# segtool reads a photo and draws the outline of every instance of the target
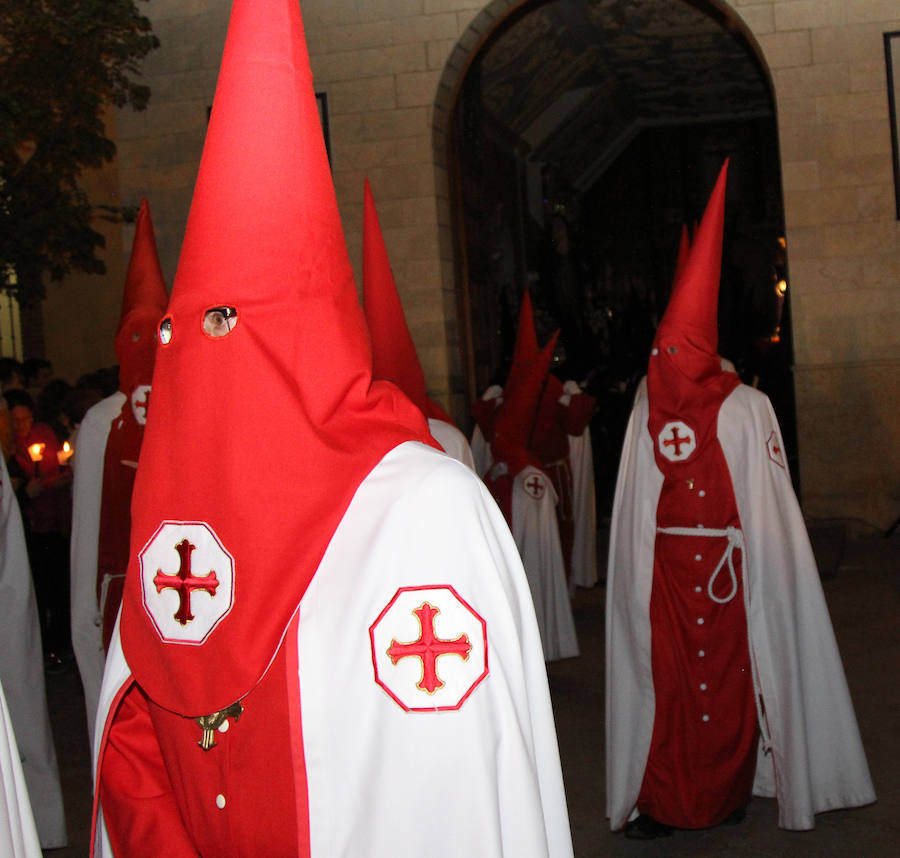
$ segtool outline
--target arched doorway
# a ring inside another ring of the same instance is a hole
[[[520,298],[525,285],[531,290],[541,341],[559,326],[564,346],[557,370],[588,385],[600,402],[593,426],[601,508],[610,496],[620,444],[635,385],[643,373],[655,325],[667,301],[681,228],[697,221],[723,158],[731,157],[720,313],[720,352],[735,363],[743,379],[768,393],[779,415],[793,463],[796,457],[789,307],[775,285],[786,278],[784,226],[776,120],[771,81],[750,33],[730,7],[716,0],[498,0],[485,8],[458,44],[441,82],[444,110],[435,113],[436,157],[446,176],[466,394],[473,399],[490,383],[505,379]]]

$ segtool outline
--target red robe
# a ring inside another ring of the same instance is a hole
[[[650,751],[638,801],[638,811],[680,828],[702,828],[718,824],[750,800],[756,761],[758,733],[743,595],[742,554],[736,550],[731,554],[737,581],[731,582],[726,561],[712,585],[712,594],[724,604],[713,600],[708,591],[710,580],[726,549],[728,538],[670,534],[657,531],[650,607],[651,651],[656,710]],[[690,476],[665,476],[657,509],[657,528],[702,526],[718,530],[741,527],[730,477],[718,442],[714,437],[690,464]]]

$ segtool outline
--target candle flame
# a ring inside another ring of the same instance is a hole
[[[57,451],[57,460],[60,466],[66,465],[73,454],[74,450],[68,441],[64,441],[62,448]]]
[[[34,443],[28,447],[28,452],[32,462],[40,462],[43,458],[43,452],[46,445],[43,443]]]

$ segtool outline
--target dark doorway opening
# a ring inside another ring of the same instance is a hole
[[[620,448],[636,385],[645,371],[653,333],[668,300],[682,226],[698,222],[723,159],[730,158],[720,302],[720,353],[733,362],[742,380],[767,392],[779,417],[796,484],[796,452],[790,315],[777,132],[770,86],[749,44],[712,4],[655,0],[606,2],[557,0],[520,7],[498,27],[469,66],[454,113],[456,226],[468,340],[470,397],[477,397],[490,383],[502,383],[509,367],[521,294],[530,290],[541,343],[560,327],[562,344],[553,369],[559,376],[583,382],[599,401],[591,426],[599,511],[605,515],[610,509]]]

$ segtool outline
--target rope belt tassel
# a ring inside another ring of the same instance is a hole
[[[736,547],[743,552],[744,543],[742,530],[731,526],[724,529],[716,529],[699,527],[659,527],[657,532],[679,536],[708,537],[726,537],[729,541],[719,562],[709,579],[707,586],[707,592],[711,600],[719,604],[725,604],[731,601],[737,593],[738,583],[733,561],[733,552]],[[727,562],[732,587],[728,595],[724,597],[715,596],[714,589],[716,578]]]

